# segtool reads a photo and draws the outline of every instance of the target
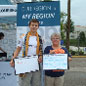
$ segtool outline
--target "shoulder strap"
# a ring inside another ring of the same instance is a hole
[[[39,56],[42,55],[43,55],[43,44],[42,39],[40,35],[37,36],[39,36],[39,40],[40,44],[39,49],[40,53]]]
[[[37,36],[39,36],[39,40],[40,44],[44,44],[42,42],[42,39],[40,35]]]
[[[24,45],[23,56],[24,57],[25,57],[25,53],[26,45],[25,47],[26,43],[26,39],[28,34],[28,31],[26,35],[25,34]]]

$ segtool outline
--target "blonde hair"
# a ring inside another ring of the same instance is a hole
[[[59,37],[60,41],[61,39],[61,35],[58,33],[53,33],[51,36],[51,41],[53,37]]]

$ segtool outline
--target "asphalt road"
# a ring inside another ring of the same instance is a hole
[[[86,58],[73,58],[69,65],[70,65],[70,69],[65,72],[64,85],[65,86],[86,86]]]

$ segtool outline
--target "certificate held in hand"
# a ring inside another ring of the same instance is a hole
[[[50,54],[52,55],[48,54],[50,55],[44,55],[43,58],[43,70],[64,70],[68,69],[68,58],[67,54]]]
[[[22,58],[13,60],[15,61],[15,68],[16,74],[19,74],[33,71],[39,70],[38,57],[39,56],[32,56],[29,58]]]

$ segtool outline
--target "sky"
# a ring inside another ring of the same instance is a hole
[[[71,0],[71,18],[74,23],[74,25],[77,25],[86,26],[86,10],[85,12],[86,6],[86,0]],[[60,3],[61,12],[63,12],[67,13],[67,1],[69,0],[59,0],[61,4]],[[59,1],[57,0],[52,0],[55,1]],[[30,2],[32,0],[29,0]],[[28,1],[26,0],[23,1]]]
[[[71,18],[73,21],[75,26],[76,25],[86,26],[86,10],[85,12],[86,6],[86,0],[71,0]],[[60,5],[61,8],[61,11],[64,12],[68,13],[67,12],[67,0],[60,0],[61,5],[60,3],[61,7]]]

